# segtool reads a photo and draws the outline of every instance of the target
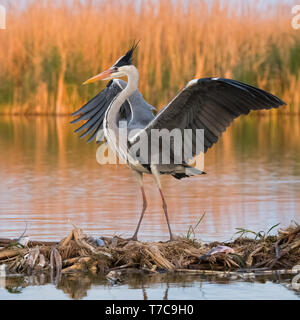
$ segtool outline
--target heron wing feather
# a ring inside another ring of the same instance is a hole
[[[87,141],[88,142],[92,141],[97,136],[97,132],[103,128],[103,121],[105,113],[113,99],[121,92],[122,88],[114,81],[110,81],[106,87],[93,98],[89,101],[82,107],[71,115],[74,116],[79,116],[71,122],[73,124],[84,120],[88,120],[85,123],[75,130],[75,132],[79,132],[86,129],[86,131],[79,137],[81,138],[85,137],[90,134],[91,134]],[[126,102],[121,106],[120,114],[127,114],[131,112],[125,108],[130,109],[128,103]]]
[[[86,142],[90,142],[96,138],[97,141],[103,141],[105,136],[96,134],[103,128],[103,122],[105,114],[109,106],[116,96],[126,87],[127,83],[123,80],[117,79],[109,82],[106,88],[99,93],[78,110],[71,115],[74,116],[79,116],[70,123],[73,124],[86,120],[80,127],[75,130],[76,133],[85,130],[79,137],[83,138],[90,134],[91,135]],[[151,105],[147,104],[140,93],[137,91],[125,101],[121,107],[119,113],[119,120],[125,119],[128,123],[128,128],[142,128],[150,122],[154,117],[152,110],[156,110]]]
[[[272,94],[247,84],[234,80],[222,78],[202,78],[190,82],[167,106],[163,108],[149,124],[144,129],[142,134],[146,133],[150,136],[151,129],[167,129],[171,130],[178,128],[182,130],[189,129],[193,129],[193,138],[196,129],[204,129],[204,153],[213,146],[233,120],[239,116],[248,114],[252,110],[258,110],[276,108],[285,104],[284,102]],[[140,133],[131,138],[130,143],[132,144],[138,141]],[[193,156],[197,155],[194,140],[193,142]]]

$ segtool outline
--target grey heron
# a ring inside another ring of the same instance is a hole
[[[190,129],[191,134],[186,136],[190,139],[191,151],[191,156],[195,157],[200,151],[195,146],[195,135],[197,129],[204,129],[203,147],[204,153],[215,144],[232,121],[240,115],[246,115],[252,110],[258,110],[276,108],[286,104],[274,95],[260,89],[231,79],[211,77],[191,80],[175,97],[175,98],[155,115],[153,113],[154,108],[146,102],[138,91],[139,73],[137,69],[133,64],[133,53],[137,45],[133,45],[131,49],[114,63],[112,67],[84,82],[86,84],[102,80],[110,80],[105,89],[99,93],[72,115],[77,117],[72,124],[86,119],[86,122],[74,132],[84,131],[81,137],[89,136],[88,142],[95,139],[102,142],[104,137],[112,149],[118,156],[126,158],[126,162],[135,174],[140,185],[143,201],[143,208],[135,232],[131,239],[136,240],[141,223],[147,206],[147,202],[143,184],[143,173],[152,174],[159,190],[171,240],[175,239],[170,226],[166,202],[162,190],[160,179],[160,174],[168,174],[177,179],[205,173],[188,165],[185,160],[179,164],[174,162],[176,145],[170,143],[171,163],[154,162],[150,159],[146,162],[142,161],[138,154],[133,154],[128,150],[144,136],[151,137],[151,130],[172,129],[176,128],[181,130]],[[128,138],[122,143],[118,137],[119,124],[123,121],[127,123]],[[128,82],[118,79],[127,76]],[[162,154],[162,147],[160,143],[158,153]],[[181,143],[179,149],[184,148],[185,143]],[[130,136],[134,130],[135,134]]]

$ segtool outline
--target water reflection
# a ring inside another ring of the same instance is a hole
[[[91,234],[111,235],[116,233],[126,236],[131,235],[135,228],[142,204],[137,184],[128,168],[123,165],[100,166],[96,161],[96,144],[86,144],[75,135],[67,117],[16,117],[10,118],[0,117],[0,236],[13,238],[21,234],[24,228],[24,221],[28,221],[28,234],[35,239],[59,239],[67,234],[75,224]],[[162,181],[169,207],[171,222],[176,233],[185,234],[191,224],[195,224],[205,210],[206,215],[196,235],[204,240],[228,240],[233,234],[236,227],[245,227],[256,230],[265,230],[279,222],[284,226],[288,225],[292,219],[300,221],[300,118],[295,116],[280,116],[272,118],[262,116],[241,118],[233,124],[214,148],[208,152],[205,158],[205,170],[207,175],[177,181],[171,177],[163,177]],[[150,176],[146,176],[146,193],[151,200],[141,227],[140,238],[146,240],[167,239],[168,233],[161,207],[160,197]]]
[[[15,275],[10,275],[6,277],[4,287],[0,289],[1,299],[45,299],[112,299],[117,300],[130,299],[145,300],[158,299],[162,300],[175,299],[260,299],[276,299],[280,296],[281,299],[300,299],[300,292],[291,288],[291,276],[287,275],[259,276],[247,281],[232,280],[215,276],[171,274],[162,274],[144,275],[135,273],[127,275],[123,282],[117,286],[109,283],[104,276],[85,275],[75,275],[69,276],[63,275],[57,286],[51,283],[49,275],[43,274],[27,276]],[[35,289],[39,285],[39,290]]]

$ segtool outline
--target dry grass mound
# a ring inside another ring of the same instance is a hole
[[[300,263],[300,226],[296,225],[285,229],[279,229],[277,236],[263,236],[258,239],[252,239],[244,237],[240,237],[229,243],[222,243],[216,242],[208,244],[203,244],[195,240],[183,238],[170,242],[143,242],[126,240],[118,237],[95,239],[84,234],[81,229],[75,229],[65,238],[58,243],[53,242],[30,241],[25,245],[21,245],[19,240],[0,239],[0,264],[5,264],[7,271],[29,274],[44,272],[49,272],[54,276],[81,272],[86,273],[90,272],[94,274],[101,273],[109,273],[107,277],[116,280],[120,272],[134,270],[152,273],[181,271],[205,273],[231,271],[251,271],[255,270],[268,271],[283,269],[289,270]]]

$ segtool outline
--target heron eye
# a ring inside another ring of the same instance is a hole
[[[113,67],[113,71],[116,72],[118,71],[118,67]]]

